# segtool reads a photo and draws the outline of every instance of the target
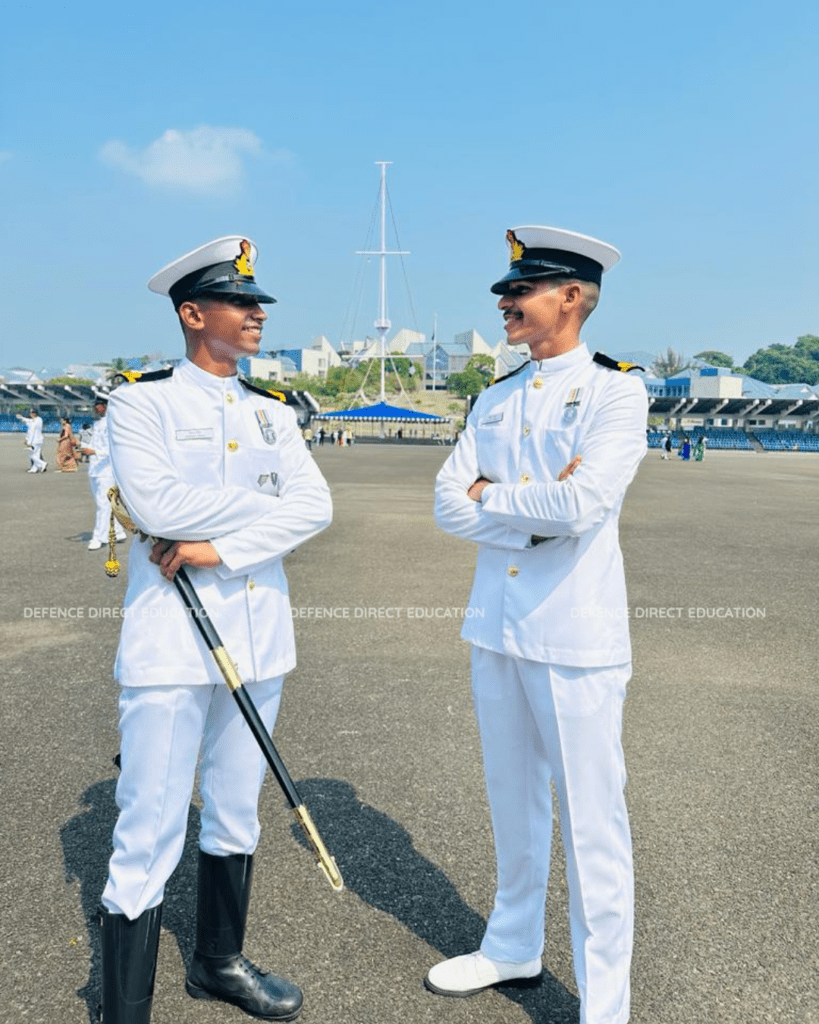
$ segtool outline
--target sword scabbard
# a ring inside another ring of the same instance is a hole
[[[315,825],[309,812],[303,803],[293,808],[294,814],[304,834],[311,846],[316,856],[318,865],[325,875],[335,891],[341,891],[345,885],[334,858],[329,853]]]

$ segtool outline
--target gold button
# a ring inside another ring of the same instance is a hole
[[[227,447],[229,451],[237,451],[239,446],[237,441],[232,440],[228,442]]]
[[[229,404],[234,402],[234,397],[232,393],[227,393],[226,396],[226,400]]]
[[[510,566],[507,571],[510,577],[516,577],[519,572],[518,566]]]
[[[528,424],[524,426],[523,431],[524,436],[528,436],[530,433],[530,428]]]
[[[255,588],[255,582],[256,581],[250,580],[248,584],[248,588],[251,590]]]
[[[522,473],[520,477],[520,482],[525,484],[529,482],[530,482],[530,475],[526,473]]]
[[[541,378],[535,378],[533,382],[533,387],[537,389],[541,389],[543,387],[543,383]]]

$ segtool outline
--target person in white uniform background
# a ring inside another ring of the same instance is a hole
[[[105,396],[97,395],[94,405],[94,411],[97,418],[93,426],[89,445],[81,450],[89,457],[88,477],[90,490],[95,503],[95,521],[92,536],[88,545],[88,550],[98,550],[108,541],[110,521],[110,504],[107,497],[109,489],[114,486],[114,478],[109,451],[108,428],[106,416],[109,401]],[[127,536],[121,525],[116,521],[115,526],[116,539],[121,542]]]
[[[633,929],[633,873],[621,733],[622,706],[631,669],[628,611],[617,523],[624,495],[646,450],[647,397],[643,382],[621,371],[632,367],[589,352],[580,338],[581,327],[598,302],[602,274],[620,258],[616,249],[598,240],[560,229],[527,225],[506,232],[512,256],[508,273],[494,285],[510,344],[527,343],[532,359],[479,395],[457,445],[436,479],[435,516],[441,529],[479,544],[477,567],[462,637],[472,643],[472,680],[497,856],[497,892],[480,950],[436,964],[424,980],[430,990],[447,996],[468,996],[503,981],[537,982],[540,976],[552,823],[550,781],[556,788],[567,863],[572,944],[582,1024],[624,1024],[630,1015],[630,965]]]
[[[103,1019],[108,1023],[146,1024],[150,1016],[164,886],[182,854],[195,771],[201,747],[201,822],[195,952],[185,987],[194,998],[224,1000],[263,1020],[291,1020],[299,1013],[303,996],[298,986],[256,967],[242,955],[254,853],[259,838],[258,797],[267,763],[172,583],[176,571],[183,564],[269,732],[275,725],[284,675],[295,666],[294,636],[283,557],[329,525],[332,513],[329,489],[305,446],[294,413],[277,398],[238,379],[237,360],[258,353],[266,315],[261,304],[276,302],[255,281],[256,246],[239,235],[210,242],[171,263],[150,280],[149,288],[172,299],[185,338],[186,356],[174,370],[122,375],[129,381],[111,393],[108,418],[111,459],[117,483],[135,524],[158,543],[131,543],[122,633],[114,672],[120,684],[121,771],[116,797],[120,811],[101,909]]]
[[[24,443],[30,450],[30,467],[27,473],[47,472],[47,462],[41,458],[41,453],[44,439],[43,432],[43,421],[35,409],[31,409],[27,418],[17,413],[17,418],[26,425],[26,435]]]

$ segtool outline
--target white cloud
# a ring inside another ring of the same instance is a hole
[[[182,188],[206,193],[223,192],[240,184],[243,176],[243,163],[245,159],[263,156],[262,141],[252,132],[245,129],[202,126],[191,130],[169,129],[142,150],[135,149],[118,140],[109,141],[101,149],[99,155],[103,162],[135,176],[151,186]]]

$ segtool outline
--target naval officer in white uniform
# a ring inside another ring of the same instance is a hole
[[[427,974],[426,987],[443,995],[466,996],[508,979],[536,982],[540,975],[552,821],[550,782],[555,784],[567,861],[572,942],[582,1024],[626,1024],[630,1010],[629,976],[633,928],[633,878],[630,833],[623,791],[626,778],[621,740],[622,706],[631,669],[626,593],[617,524],[624,495],[646,450],[647,397],[643,382],[625,372],[629,366],[589,352],[580,338],[581,327],[598,302],[602,274],[620,258],[616,248],[597,240],[560,229],[526,226],[506,232],[512,255],[508,273],[494,285],[510,344],[527,344],[532,359],[479,395],[456,448],[437,478],[435,515],[441,529],[479,544],[478,563],[462,636],[472,644],[473,694],[481,736],[497,858],[497,892],[480,950],[439,963]]]
[[[26,435],[24,443],[30,450],[30,467],[27,473],[47,472],[47,462],[41,458],[42,447],[44,442],[43,421],[35,409],[30,409],[28,418],[17,413],[17,418],[26,424]]]
[[[98,550],[108,541],[110,522],[110,505],[107,495],[109,490],[115,483],[110,458],[108,436],[108,426],[106,416],[108,404],[108,397],[98,394],[93,405],[96,417],[89,445],[82,449],[84,455],[90,456],[88,473],[89,485],[95,504],[95,521],[92,536],[88,545],[88,550]],[[122,541],[127,537],[119,521],[114,522],[116,541]]]
[[[156,544],[132,543],[123,624],[115,672],[120,685],[121,772],[116,796],[119,809],[108,879],[102,898],[103,1014],[106,1024],[148,1024],[164,886],[182,854],[195,770],[201,752],[201,820],[196,950],[185,984],[195,998],[225,1000],[264,1020],[292,1020],[303,1003],[298,986],[259,969],[241,955],[254,854],[260,834],[256,803],[267,764],[171,580],[183,564],[269,732],[275,724],[284,675],[295,666],[294,637],[283,558],[327,526],[332,516],[329,489],[306,448],[293,411],[274,396],[237,378],[237,360],[258,353],[266,314],[261,305],[275,301],[254,282],[255,245],[238,235],[210,242],[164,268],[148,283],[151,290],[171,297],[185,337],[186,356],[174,370],[133,375],[111,395],[108,414],[110,452],[116,479],[134,522],[149,536],[164,538]]]

